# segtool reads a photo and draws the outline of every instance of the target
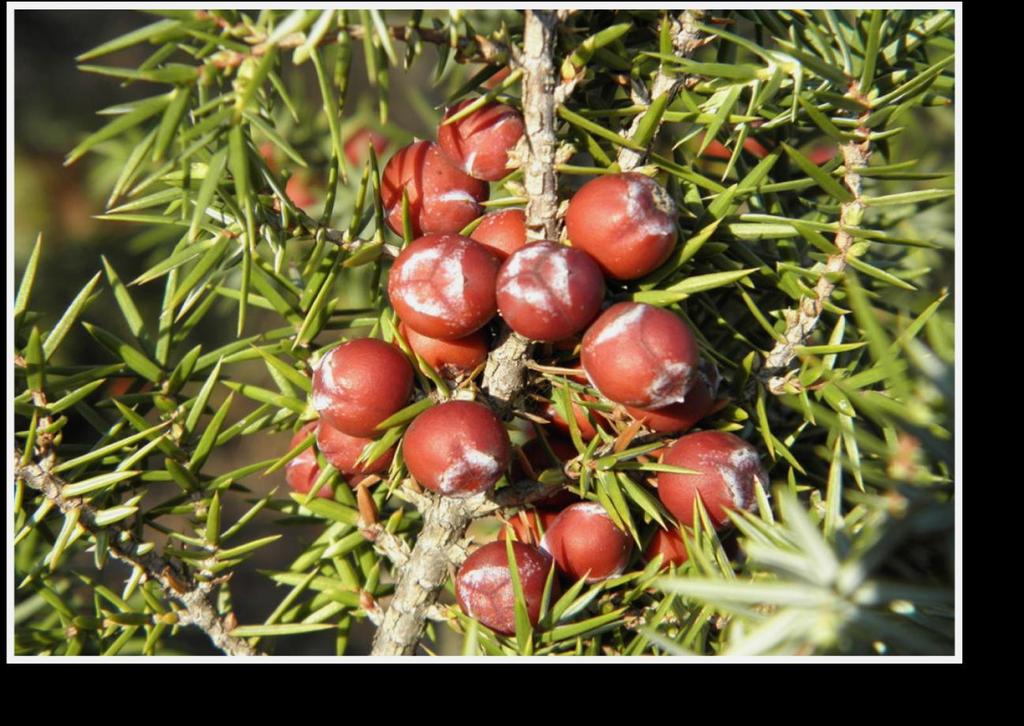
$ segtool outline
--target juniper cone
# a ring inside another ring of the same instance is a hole
[[[954,591],[956,482],[953,171],[956,9],[627,10],[181,10],[115,15],[131,28],[73,52],[90,84],[88,129],[64,143],[67,167],[49,176],[87,181],[98,239],[20,238],[36,194],[19,194],[14,305],[13,651],[15,655],[685,655],[925,655],[959,659]],[[47,63],[62,57],[87,35],[49,44]],[[54,84],[18,82],[18,109],[26,91],[53,95]],[[17,124],[19,151],[34,148],[19,135],[64,127]]]

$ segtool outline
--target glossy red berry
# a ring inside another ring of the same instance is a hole
[[[548,342],[564,339],[584,329],[600,310],[605,288],[603,275],[594,260],[584,252],[549,241],[540,241],[529,244],[510,255],[499,270],[496,285],[497,306],[500,314],[510,328],[528,339]]]
[[[446,340],[464,338],[484,326],[497,312],[495,287],[499,262],[493,255],[470,238],[450,234],[422,236],[402,250],[391,269],[388,286],[389,299],[400,319],[411,329],[423,335]]]
[[[450,378],[469,373],[485,362],[488,352],[488,336],[484,330],[479,330],[463,338],[451,340],[444,340],[423,335],[413,330],[403,322],[399,324],[399,332],[413,350],[442,375]]]
[[[365,338],[350,341],[333,349],[322,358],[314,373],[312,388],[312,402],[322,420],[350,436],[371,437],[381,433],[375,429],[377,425],[404,407],[412,391],[414,373],[408,359],[395,347],[377,339]]]
[[[505,104],[490,102],[457,121],[450,123],[442,123],[438,128],[438,145],[455,166],[474,178],[489,181],[499,181],[511,171],[507,166],[510,152],[523,135],[525,127],[522,115],[514,108]],[[474,101],[466,100],[456,105],[445,116],[446,120]]]
[[[541,547],[552,555],[560,571],[576,581],[586,574],[587,582],[595,582],[619,575],[624,571],[633,549],[632,538],[615,525],[601,504],[593,502],[582,502],[567,507],[550,526],[543,537]]]
[[[565,218],[567,234],[572,245],[589,253],[607,275],[616,279],[631,280],[647,275],[668,259],[676,243],[676,206],[665,190],[649,177],[633,172],[601,176],[585,184],[571,199]]]
[[[711,159],[716,159],[727,160],[731,158],[733,151],[716,140],[712,140],[708,145],[701,156]],[[753,137],[748,137],[744,142],[743,149],[760,159],[765,157],[771,152],[762,143]],[[700,135],[698,143],[703,143],[703,135]]]
[[[417,141],[396,152],[390,159],[381,176],[381,198],[388,224],[396,234],[402,235],[402,193],[404,188],[409,198],[410,219],[413,235],[456,233],[484,212],[480,203],[488,199],[489,189],[486,183],[470,177],[454,166],[433,142]]]
[[[605,311],[584,335],[581,351],[581,363],[592,384],[607,398],[618,403],[644,408],[658,408],[685,401],[696,375],[699,358],[698,346],[688,326],[678,316],[664,309],[641,303],[624,302],[614,305]]]
[[[287,483],[292,490],[301,494],[307,494],[313,486],[321,473],[317,459],[315,446],[310,446],[288,462],[285,467],[285,475]],[[318,422],[311,422],[300,429],[293,437],[289,445],[289,449],[296,447],[316,428]],[[328,484],[324,484],[316,496],[330,499],[334,496]]]
[[[644,425],[656,433],[682,433],[693,427],[709,413],[714,405],[720,380],[717,369],[712,362],[702,360],[699,366],[697,376],[688,391],[684,402],[672,404],[661,408],[645,409],[627,406],[627,411],[635,418],[643,421]]]
[[[485,490],[495,484],[508,468],[511,457],[511,445],[507,432],[495,414],[483,404],[457,400],[438,404],[420,414],[407,429],[403,444],[403,455],[410,474],[421,486],[446,496],[465,497]]]
[[[320,421],[317,427],[316,445],[328,462],[344,475],[364,475],[381,473],[389,468],[396,449],[392,447],[372,461],[356,464],[365,447],[373,443],[373,439],[361,437],[353,437],[331,426],[325,421]]]
[[[663,463],[698,471],[698,474],[659,473],[657,480],[659,497],[667,509],[682,523],[692,527],[695,496],[698,492],[716,529],[721,530],[732,526],[725,510],[741,510],[754,511],[756,507],[755,480],[767,491],[769,484],[767,474],[754,447],[742,439],[730,433],[715,431],[703,431],[686,435],[677,440],[662,457]]]
[[[826,143],[816,143],[806,153],[807,158],[816,165],[822,165],[833,159],[838,154],[838,149],[834,144]]]
[[[475,240],[503,261],[511,254],[527,244],[525,214],[522,209],[508,209],[484,215],[483,219],[469,236]]]
[[[505,542],[497,541],[482,546],[467,558],[456,576],[455,587],[457,602],[465,614],[501,634],[510,635],[515,633],[515,592]],[[539,619],[544,590],[552,565],[551,556],[536,547],[518,542],[512,542],[513,554],[530,622],[535,625]],[[557,597],[557,582],[553,581],[551,598]]]

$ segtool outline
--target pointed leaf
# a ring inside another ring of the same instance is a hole
[[[69,166],[98,144],[120,135],[154,115],[163,111],[171,101],[171,93],[149,99],[147,104],[141,104],[134,110],[129,113],[119,116],[89,136],[75,147],[67,156],[64,162],[64,166]]]
[[[42,237],[42,233],[39,233],[25,268],[16,296],[14,305],[13,314],[16,319],[26,311],[30,298],[31,291],[37,270],[41,251]]]
[[[186,85],[175,88],[170,102],[165,110],[158,128],[153,150],[152,161],[156,163],[163,161],[167,150],[180,126],[181,121],[188,109],[188,105],[191,97],[192,85]]]
[[[161,368],[143,353],[111,333],[92,324],[83,322],[83,325],[92,337],[97,340],[100,344],[123,361],[130,369],[154,383],[160,383],[162,375]]]
[[[81,313],[91,300],[90,296],[103,273],[98,271],[83,288],[67,308],[62,316],[45,337],[43,343],[44,359],[49,360]]]
[[[173,19],[163,19],[113,39],[77,56],[75,60],[81,62],[122,50],[137,44],[149,41],[153,42],[158,39],[165,42],[179,34],[184,34],[184,28],[181,20]]]
[[[806,173],[827,193],[841,202],[851,202],[854,198],[852,192],[837,181],[827,172],[820,168],[798,150],[782,142],[782,147],[794,162]]]

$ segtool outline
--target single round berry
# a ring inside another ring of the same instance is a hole
[[[696,374],[699,358],[698,346],[686,323],[673,313],[647,304],[625,302],[614,305],[605,311],[584,334],[580,360],[592,384],[607,398],[615,402],[643,408],[658,408],[685,401]]]
[[[451,340],[443,340],[423,335],[413,330],[402,321],[399,325],[399,332],[413,350],[442,375],[450,378],[469,373],[485,362],[488,352],[488,336],[484,330],[479,330],[463,338]]]
[[[312,388],[313,406],[327,424],[351,436],[371,437],[379,433],[376,429],[377,425],[401,409],[406,403],[412,391],[414,373],[408,359],[395,347],[377,339],[365,338],[350,341],[333,349],[322,358],[314,373]]]
[[[388,287],[389,298],[400,319],[411,329],[423,335],[446,340],[464,338],[484,326],[497,313],[495,286],[499,262],[493,255],[470,238],[450,234],[422,236],[402,250],[391,269]]]
[[[661,186],[647,176],[633,172],[601,176],[585,184],[571,199],[565,218],[567,234],[572,245],[591,254],[606,274],[619,280],[632,280],[650,273],[668,259],[677,241],[676,222],[677,212],[674,202]]]
[[[502,261],[510,255],[527,244],[525,214],[522,209],[508,209],[486,214],[470,236]]]
[[[392,447],[370,462],[356,463],[365,447],[374,443],[373,439],[351,436],[333,427],[325,421],[320,421],[317,430],[316,444],[319,449],[329,463],[341,473],[347,475],[365,475],[381,473],[389,468],[395,452],[395,447]]]
[[[467,558],[456,576],[455,587],[457,601],[464,613],[500,634],[511,635],[515,633],[515,592],[505,541],[495,541],[482,546]],[[551,556],[536,547],[517,542],[512,542],[513,556],[530,622],[535,625],[539,619],[544,590],[552,565]],[[553,581],[551,597],[557,597],[557,582]]]
[[[453,123],[442,123],[438,128],[438,145],[454,165],[474,178],[489,181],[499,181],[511,171],[507,168],[510,150],[514,148],[523,135],[525,127],[522,115],[514,108],[505,104],[490,102]],[[468,99],[455,106],[445,116],[446,120],[474,101]]]
[[[396,234],[403,234],[402,211],[402,193],[404,188],[408,197],[412,235],[456,233],[484,212],[480,203],[488,199],[489,189],[486,183],[468,176],[453,165],[433,142],[417,141],[396,152],[388,162],[381,177],[381,198],[388,224]]]
[[[662,463],[694,470],[698,474],[659,473],[657,478],[659,498],[668,510],[682,523],[692,527],[695,497],[698,493],[716,529],[721,530],[731,526],[726,510],[741,510],[754,511],[756,507],[755,480],[767,491],[768,477],[755,448],[744,440],[730,433],[715,431],[703,431],[680,437],[662,457]]]
[[[449,401],[429,408],[415,419],[406,432],[403,444],[403,455],[410,474],[423,487],[446,496],[466,497],[487,489],[497,482],[508,467],[511,457],[511,445],[507,432],[495,414],[482,404],[466,401]]]
[[[287,463],[285,467],[285,475],[287,483],[292,490],[301,494],[307,494],[315,483],[321,472],[318,464],[315,447],[311,446],[301,452]],[[300,429],[292,438],[289,446],[289,450],[299,445],[317,427],[317,422],[311,422]],[[325,483],[317,494],[318,497],[333,499],[331,487]]]
[[[532,545],[539,545],[544,533],[559,515],[559,512],[547,509],[537,509],[533,510],[521,510],[507,521],[515,533],[517,541]],[[499,540],[504,541],[507,537],[507,529],[503,526],[499,532]]]
[[[693,427],[708,414],[714,405],[720,380],[717,369],[712,362],[702,360],[698,369],[698,375],[687,392],[685,401],[654,409],[644,409],[627,406],[627,411],[635,418],[643,421],[644,425],[656,433],[682,433]]]
[[[628,562],[633,548],[632,538],[615,525],[601,504],[593,502],[582,502],[567,507],[550,526],[543,537],[541,547],[552,555],[559,569],[574,580],[586,576],[587,582],[596,582],[622,574]]]
[[[584,329],[600,310],[605,288],[603,274],[591,257],[584,252],[549,241],[539,241],[525,246],[510,255],[499,270],[496,285],[497,306],[502,317],[512,330],[529,339],[548,342],[564,339]]]
[[[362,166],[368,158],[368,147],[372,144],[375,152],[378,156],[384,152],[389,142],[388,138],[381,134],[364,127],[355,132],[344,144],[344,153],[350,164],[354,166]]]

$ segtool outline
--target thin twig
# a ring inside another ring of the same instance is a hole
[[[387,25],[388,36],[404,43],[423,41],[434,45],[454,47],[456,60],[460,62],[479,62],[493,64],[505,64],[508,59],[508,47],[479,34],[471,36],[457,36],[455,45],[452,46],[452,36],[446,30],[422,27],[412,29],[406,26]],[[246,59],[265,55],[271,46],[266,44],[266,34],[254,34],[241,39],[252,46],[248,53],[231,50],[224,50],[210,56],[207,62],[218,68],[233,68],[242,64]],[[303,33],[292,33],[278,40],[273,47],[280,49],[293,49],[306,44],[307,36]],[[345,30],[351,38],[359,40],[366,38],[370,31],[361,25],[346,25]],[[317,47],[337,42],[338,33],[327,33],[318,42]]]
[[[180,602],[185,608],[185,612],[177,612],[180,624],[192,624],[206,632],[215,646],[228,655],[262,655],[245,640],[229,635],[230,629],[209,599],[216,582],[195,582],[175,569],[170,562],[150,552],[139,552],[140,544],[111,536],[107,546],[112,557],[145,573],[146,577],[159,583],[167,596]],[[93,536],[100,530],[111,531],[110,527],[104,528],[96,524],[96,511],[81,499],[65,497],[60,491],[67,483],[33,461],[27,464],[15,463],[15,477],[24,481],[30,487],[41,492],[64,513],[79,510],[79,525]],[[15,450],[15,458],[20,461],[21,451]]]
[[[833,280],[837,273],[842,273],[847,265],[847,256],[854,239],[846,228],[859,225],[865,206],[862,200],[862,179],[857,170],[867,165],[870,154],[869,142],[865,140],[861,143],[850,142],[840,147],[845,167],[844,182],[854,196],[853,200],[841,205],[839,223],[835,239],[836,252],[829,257],[822,269],[812,297],[802,297],[795,309],[784,311],[786,328],[780,339],[766,357],[760,376],[772,393],[781,394],[792,392],[795,384],[793,380],[799,370],[788,368],[796,356],[797,347],[804,344],[815,328],[826,303],[835,287]],[[867,138],[867,129],[860,129],[861,133]]]
[[[689,58],[705,41],[704,35],[694,24],[704,19],[705,11],[696,9],[689,9],[681,13],[679,17],[671,20],[672,25],[671,34],[673,47],[678,57]],[[686,79],[686,75],[672,75],[665,73],[662,65],[656,73],[647,99],[639,99],[643,105],[649,105],[662,96],[667,94],[669,104]],[[623,172],[632,171],[644,163],[649,152],[649,148],[641,152],[621,147],[616,161]],[[630,139],[635,138],[644,115],[642,111],[636,115],[626,135]],[[652,143],[656,137],[656,133],[651,136]]]

